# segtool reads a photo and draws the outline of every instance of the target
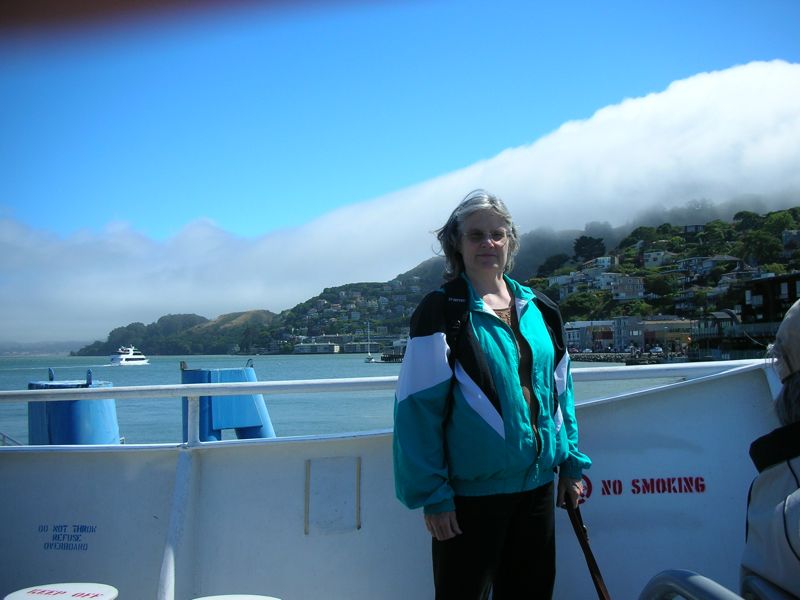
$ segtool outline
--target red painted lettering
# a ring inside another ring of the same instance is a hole
[[[601,495],[621,495],[623,490],[623,486],[622,481],[618,479],[612,480],[601,480],[602,489],[601,491]]]
[[[631,493],[636,494],[681,494],[704,493],[706,488],[704,477],[666,477],[664,478],[639,478],[631,480]]]

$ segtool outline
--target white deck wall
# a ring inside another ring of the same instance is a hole
[[[87,580],[115,585],[123,599],[173,598],[187,600],[195,596],[228,593],[260,593],[288,600],[325,598],[355,600],[430,598],[432,586],[429,561],[430,541],[419,512],[406,511],[394,498],[390,433],[347,437],[223,442],[186,448],[181,446],[90,448],[41,447],[5,448],[0,451],[2,535],[0,539],[0,597],[18,588],[46,583]],[[654,573],[671,567],[697,570],[736,590],[743,539],[747,490],[755,471],[747,455],[751,440],[776,426],[765,371],[758,369],[578,407],[582,448],[595,462],[587,476],[593,488],[582,509],[596,555],[612,597],[634,598]],[[558,511],[558,599],[590,598],[594,593],[582,555],[563,511]],[[653,493],[641,493],[652,478]]]

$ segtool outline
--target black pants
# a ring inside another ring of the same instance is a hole
[[[443,542],[433,540],[432,551],[436,600],[486,600],[491,589],[493,600],[525,599],[530,600],[548,599],[552,597],[555,575],[554,487],[553,482],[528,492],[487,496],[469,497],[459,496],[455,498],[457,518],[462,534]]]

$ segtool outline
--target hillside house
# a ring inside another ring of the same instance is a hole
[[[643,264],[645,268],[657,268],[669,263],[673,263],[677,254],[667,251],[658,250],[660,251],[651,251],[643,253]]]
[[[683,227],[683,231],[685,235],[688,235],[700,233],[705,230],[705,225],[689,225]]]
[[[772,322],[780,322],[785,313],[800,296],[800,273],[792,273],[785,275],[757,278],[744,284],[743,302],[737,309],[743,323]]]
[[[783,250],[782,255],[787,258],[791,256],[796,249],[800,248],[800,230],[784,230],[782,233],[782,238]]]
[[[702,299],[702,296],[698,294],[704,290],[698,286],[695,285],[688,288],[685,288],[675,295],[675,309],[679,311],[690,312],[698,307],[698,299]]]
[[[743,268],[744,264],[742,260],[736,257],[723,255],[709,257],[692,257],[676,261],[676,269],[682,272],[684,276],[684,281],[688,284],[708,275],[716,268],[721,266],[725,267],[726,271],[730,271]]]
[[[548,278],[548,287],[558,286],[559,290],[559,300],[563,300],[573,294],[588,289],[590,278],[585,273],[573,272],[568,275],[553,276]]]
[[[617,273],[612,273],[606,272],[598,275],[589,281],[589,287],[593,289],[597,289],[611,292],[613,299],[622,301],[627,300],[639,299],[644,297],[644,278],[636,276],[628,276]]]
[[[581,265],[580,270],[581,272],[589,274],[606,272],[612,269],[618,265],[618,258],[615,256],[603,256],[587,261]]]

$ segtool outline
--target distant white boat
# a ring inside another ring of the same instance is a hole
[[[112,365],[124,366],[143,365],[148,365],[150,360],[139,350],[132,346],[122,346],[118,349],[116,354],[111,356],[110,359]]]
[[[367,356],[364,360],[365,363],[372,363],[376,362],[374,357],[371,354],[371,343],[370,328],[370,324],[367,320],[367,345],[368,351]]]

